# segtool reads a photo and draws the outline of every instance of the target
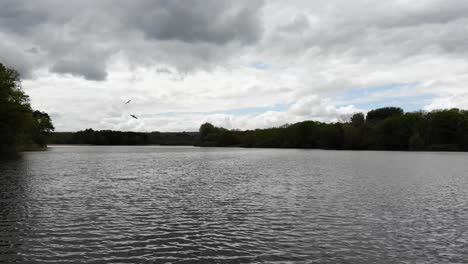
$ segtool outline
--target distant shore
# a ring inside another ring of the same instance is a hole
[[[75,132],[55,132],[50,134],[47,144],[96,145],[150,145],[173,146],[226,147],[261,148],[356,150],[422,151],[468,151],[468,111],[457,109],[438,110],[429,112],[419,111],[405,113],[401,108],[393,107],[385,107],[369,111],[366,115],[360,112],[353,115],[346,122],[326,123],[315,121],[304,121],[272,128],[249,130],[231,130],[215,126],[209,123],[202,124],[198,132],[129,132],[105,130],[98,131],[91,129]]]
[[[49,144],[46,149],[38,150],[36,151],[46,151],[52,148],[80,147],[159,147],[174,148],[178,147],[182,148],[186,147],[201,148],[227,148],[250,149],[257,149],[296,150],[311,150],[334,151],[342,151],[365,152],[415,152],[428,153],[432,152],[461,153],[468,153],[468,151],[462,150],[453,150],[437,149],[415,150],[393,150],[371,149],[335,149],[313,148],[305,148],[283,147],[256,147],[234,146],[214,146],[192,145],[133,145],[103,145],[81,144]],[[27,150],[23,152],[35,151],[33,150]]]

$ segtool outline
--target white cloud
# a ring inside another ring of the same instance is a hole
[[[440,97],[435,99],[429,104],[424,107],[424,110],[429,110],[427,111],[442,109],[457,108],[464,109],[468,109],[468,93],[464,93],[464,94],[455,95],[443,97]]]

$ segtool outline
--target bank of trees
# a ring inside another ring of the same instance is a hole
[[[31,107],[29,98],[24,92],[21,87],[20,75],[17,71],[0,63],[0,156],[14,156],[18,151],[36,149],[45,147],[47,134],[54,129],[51,119],[47,113],[39,111],[34,111]]]
[[[198,139],[198,133],[182,132],[173,133],[169,132],[151,132],[147,133],[143,132],[127,132],[106,130],[96,131],[92,129],[86,129],[86,130],[75,132],[55,132],[49,137],[48,144],[74,144],[97,145],[195,145]]]
[[[453,109],[428,112],[424,111],[404,113],[401,108],[393,107],[387,107],[369,111],[365,117],[362,113],[354,114],[349,122],[337,123],[324,123],[313,121],[306,121],[275,128],[241,131],[229,130],[206,123],[200,127],[200,145],[205,146],[232,146],[278,148],[310,148],[364,150],[423,150],[446,151],[468,151],[468,111]]]

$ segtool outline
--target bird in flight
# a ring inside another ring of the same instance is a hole
[[[138,119],[136,116],[131,114],[130,116],[135,119]]]
[[[127,104],[131,102],[133,100],[129,100],[124,104]]]

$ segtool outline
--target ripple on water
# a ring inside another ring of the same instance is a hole
[[[20,160],[0,164],[0,263],[261,263],[460,263],[464,263],[468,257],[468,232],[465,224],[468,217],[468,167],[466,154],[313,151],[295,150],[266,150],[135,147],[62,147],[39,153],[28,153]]]

